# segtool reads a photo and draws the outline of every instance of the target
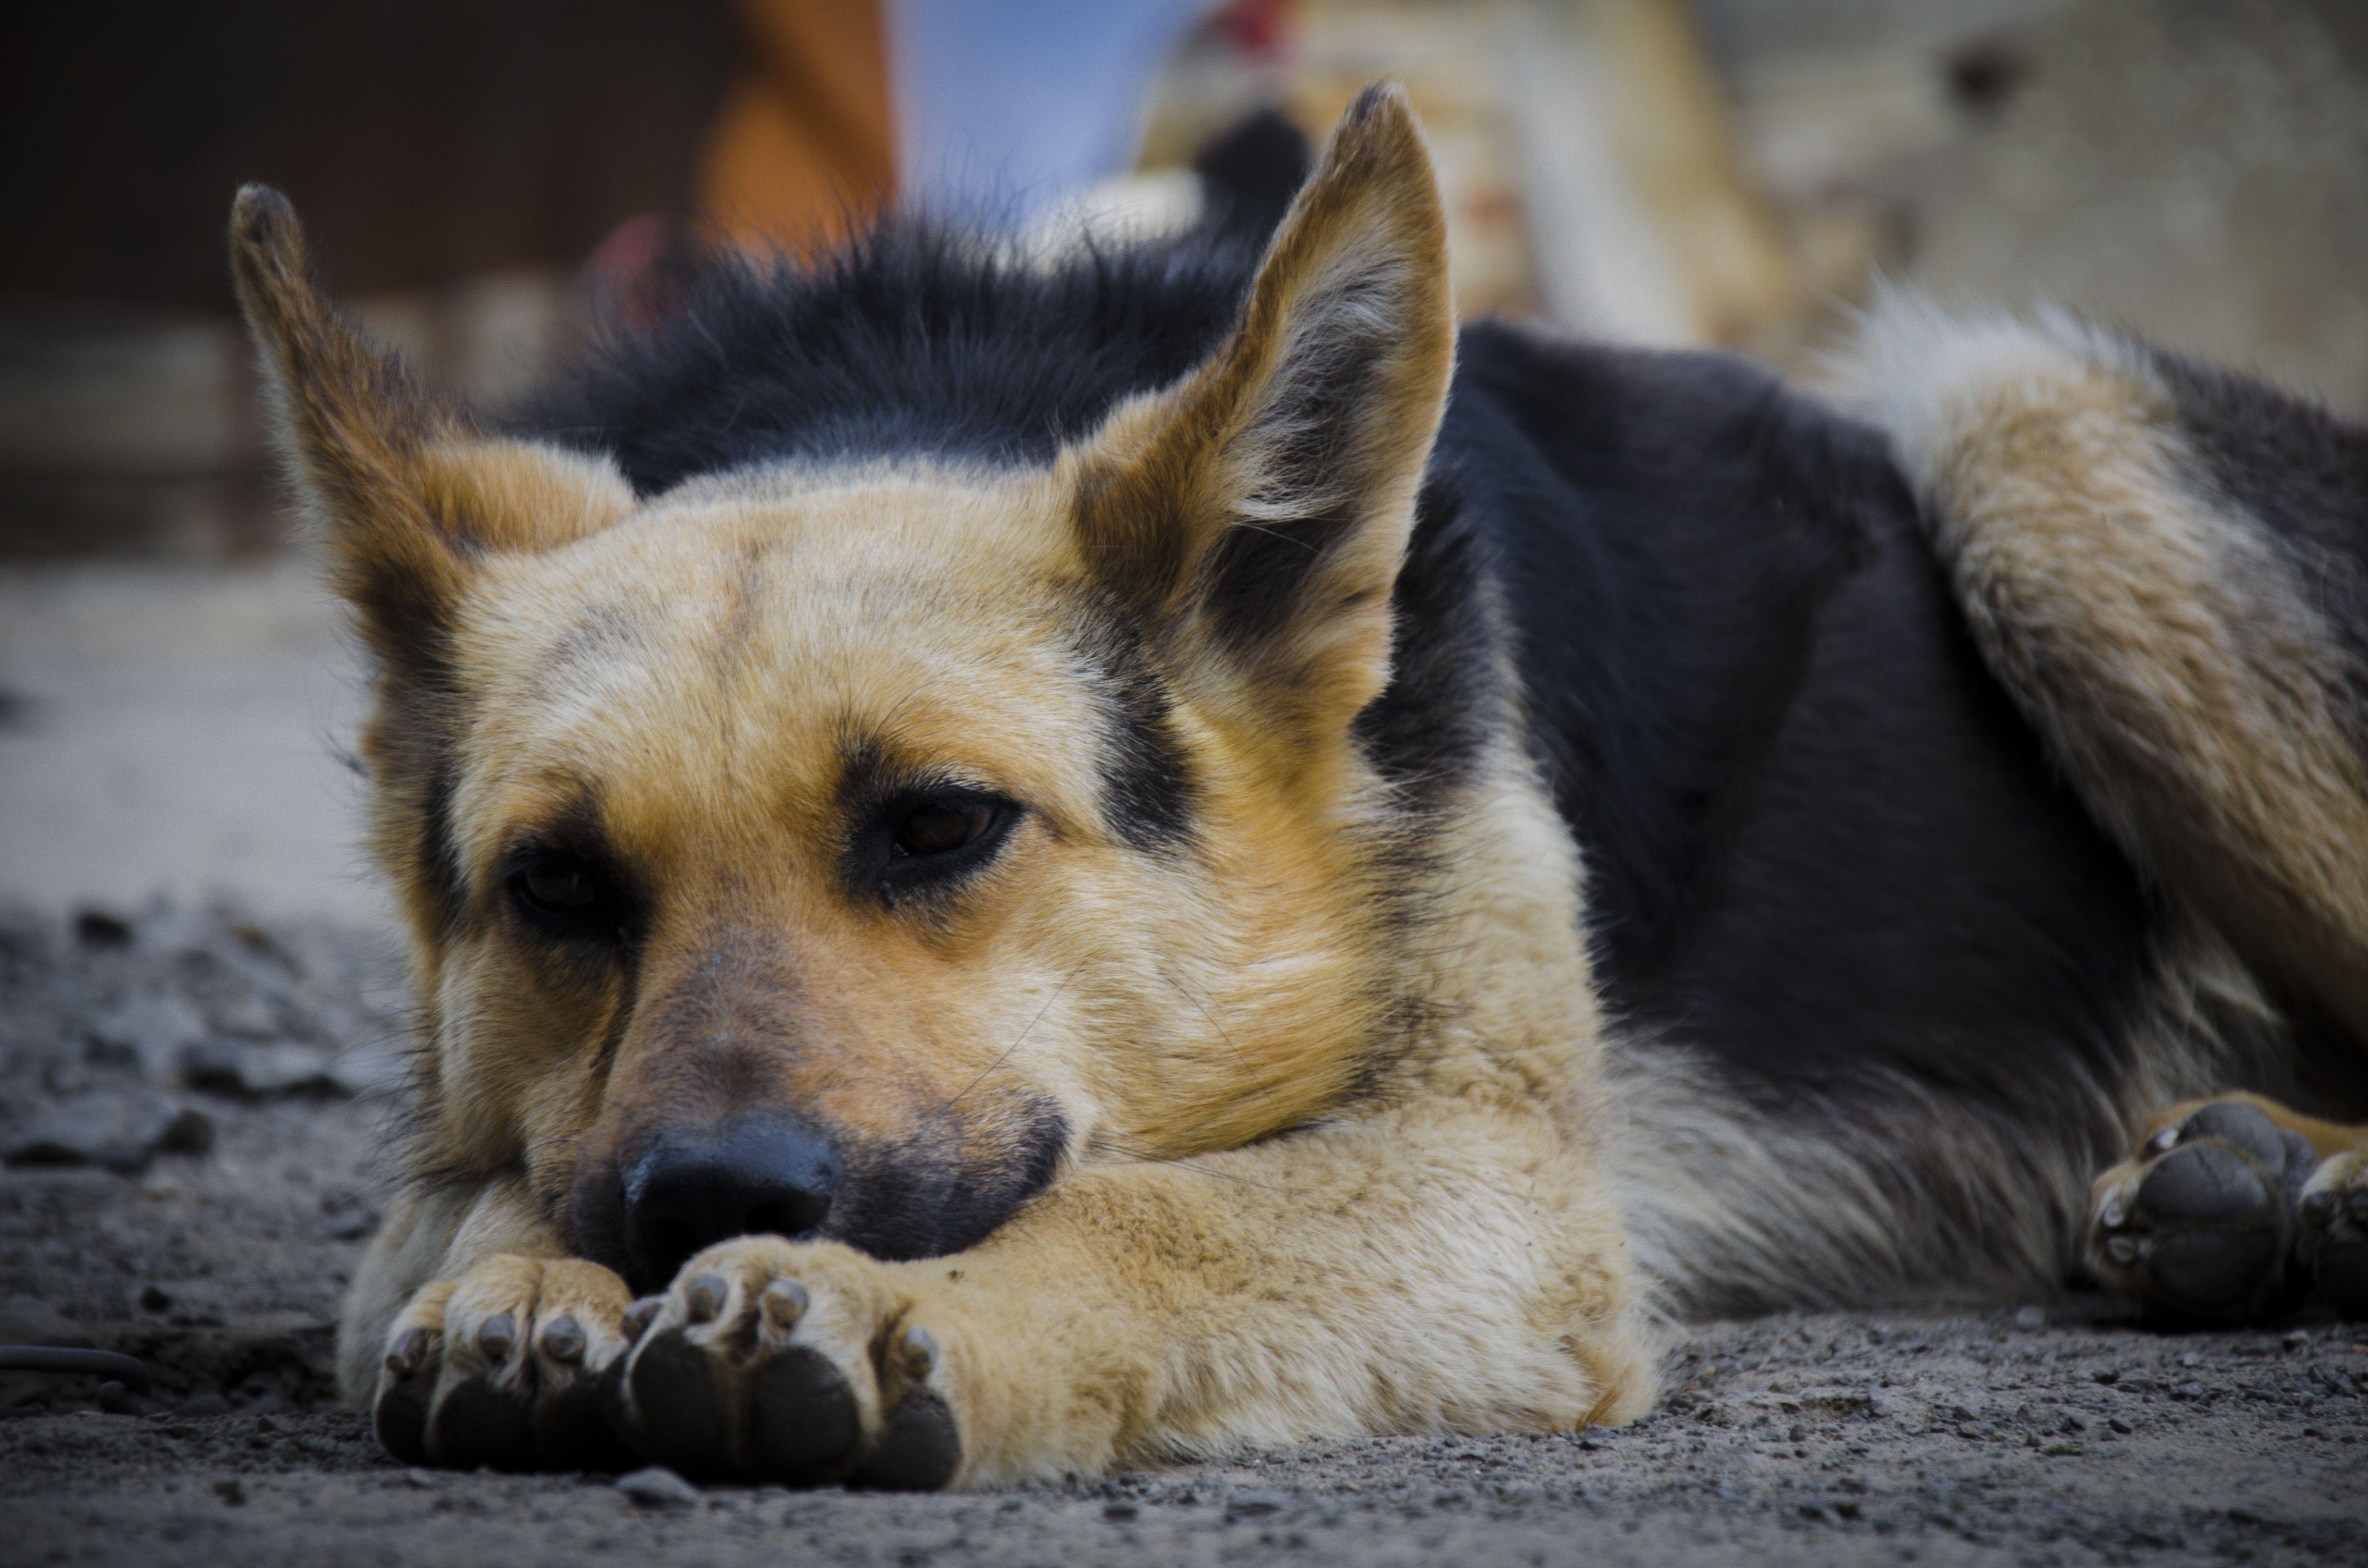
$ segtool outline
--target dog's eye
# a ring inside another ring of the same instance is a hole
[[[932,803],[920,806],[905,817],[893,838],[896,850],[911,858],[941,855],[962,847],[985,833],[995,819],[992,808],[984,804],[948,805]]]
[[[594,943],[606,947],[632,943],[640,928],[641,902],[628,872],[599,852],[529,844],[514,850],[503,873],[502,886],[512,911],[528,929],[548,938],[570,944]]]
[[[573,861],[557,858],[535,862],[518,873],[516,884],[526,902],[539,910],[553,913],[568,913],[585,910],[598,901],[602,890],[584,866]]]

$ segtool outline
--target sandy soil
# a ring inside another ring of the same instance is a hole
[[[1790,1315],[1678,1330],[1665,1406],[1631,1429],[1572,1436],[1360,1441],[1008,1495],[949,1497],[721,1489],[677,1506],[639,1503],[607,1477],[522,1478],[410,1471],[386,1460],[327,1385],[334,1303],[374,1217],[371,1149],[388,1110],[399,994],[382,937],[163,909],[118,921],[23,915],[0,922],[0,1139],[16,1163],[0,1174],[0,1328],[133,1351],[156,1369],[155,1398],[101,1397],[90,1380],[0,1376],[0,1552],[12,1562],[502,1562],[814,1561],[848,1564],[1257,1562],[1392,1563],[2362,1562],[2368,1554],[2368,1334],[2309,1316],[2235,1334],[2162,1335],[2126,1324],[2115,1303],[2084,1297],[2003,1311]]]

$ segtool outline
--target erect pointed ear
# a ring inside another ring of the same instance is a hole
[[[1077,540],[1087,570],[1142,619],[1182,683],[1219,670],[1238,710],[1297,728],[1309,740],[1338,735],[1388,681],[1392,594],[1452,369],[1453,334],[1440,204],[1430,160],[1401,89],[1377,84],[1356,98],[1269,244],[1234,331],[1212,358],[1176,387],[1122,405],[1085,446],[1073,453]]]
[[[463,409],[429,395],[397,360],[370,343],[329,303],[317,284],[301,227],[286,198],[266,186],[247,186],[235,199],[231,225],[231,256],[238,297],[264,362],[277,416],[277,435],[296,481],[326,534],[338,589],[359,611],[365,635],[391,671],[413,665],[434,643],[473,558],[488,551],[545,550],[612,524],[635,507],[632,490],[611,461],[484,433]]]

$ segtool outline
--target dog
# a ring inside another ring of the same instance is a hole
[[[1874,310],[1832,396],[1810,396],[1734,358],[1597,347],[1530,326],[1452,322],[1439,193],[1406,101],[1385,85],[1359,97],[1263,248],[1184,239],[1047,259],[900,222],[818,266],[712,265],[661,326],[606,342],[505,423],[434,396],[324,301],[285,199],[249,187],[233,210],[232,256],[290,469],[373,665],[371,840],[410,933],[421,1037],[393,1201],[345,1305],[339,1377],[400,1460],[517,1469],[613,1468],[639,1455],[698,1477],[976,1488],[1353,1434],[1569,1429],[1646,1412],[1668,1316],[1918,1300],[2030,1301],[2085,1277],[2169,1317],[2243,1322],[2320,1289],[2341,1312],[2367,1313],[2368,1008],[2368,436],[2303,401],[2066,320],[1951,319],[1906,299]]]

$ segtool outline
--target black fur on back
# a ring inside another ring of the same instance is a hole
[[[2131,1017],[2148,972],[2153,912],[2134,871],[2095,825],[1982,663],[1923,541],[1912,501],[1882,438],[1733,358],[1611,350],[1486,324],[1469,328],[1441,449],[1462,472],[1488,480],[1469,500],[1494,535],[1536,744],[1589,862],[1589,905],[1611,999],[1630,1019],[1724,1061],[1748,1091],[1852,1093],[1881,1075],[2028,1114],[2067,1067],[2110,1083],[2133,1051]]]
[[[1603,982],[1619,1012],[1725,1064],[1738,1088],[1774,1104],[1804,1088],[1824,1097],[1903,1078],[2028,1117],[2048,1114],[2046,1085],[2067,1066],[2108,1081],[2126,1064],[2155,916],[2135,876],[2063,785],[1976,654],[1917,530],[1913,504],[1880,437],[1735,359],[1605,350],[1487,323],[1469,327],[1403,579],[1395,683],[1359,722],[1375,759],[1417,806],[1451,793],[1502,713],[1496,671],[1509,636],[1526,698],[1530,742],[1585,853]],[[677,313],[652,335],[614,339],[526,412],[522,425],[572,446],[612,453],[642,494],[745,464],[928,452],[1010,465],[1043,462],[1126,394],[1174,381],[1212,349],[1243,298],[1256,255],[1221,238],[1090,252],[1053,267],[997,262],[972,237],[895,226],[817,269],[719,266],[690,282]],[[1133,673],[1133,704],[1154,719],[1125,784],[1144,845],[1176,843],[1189,799],[1146,777],[1161,704]]]

